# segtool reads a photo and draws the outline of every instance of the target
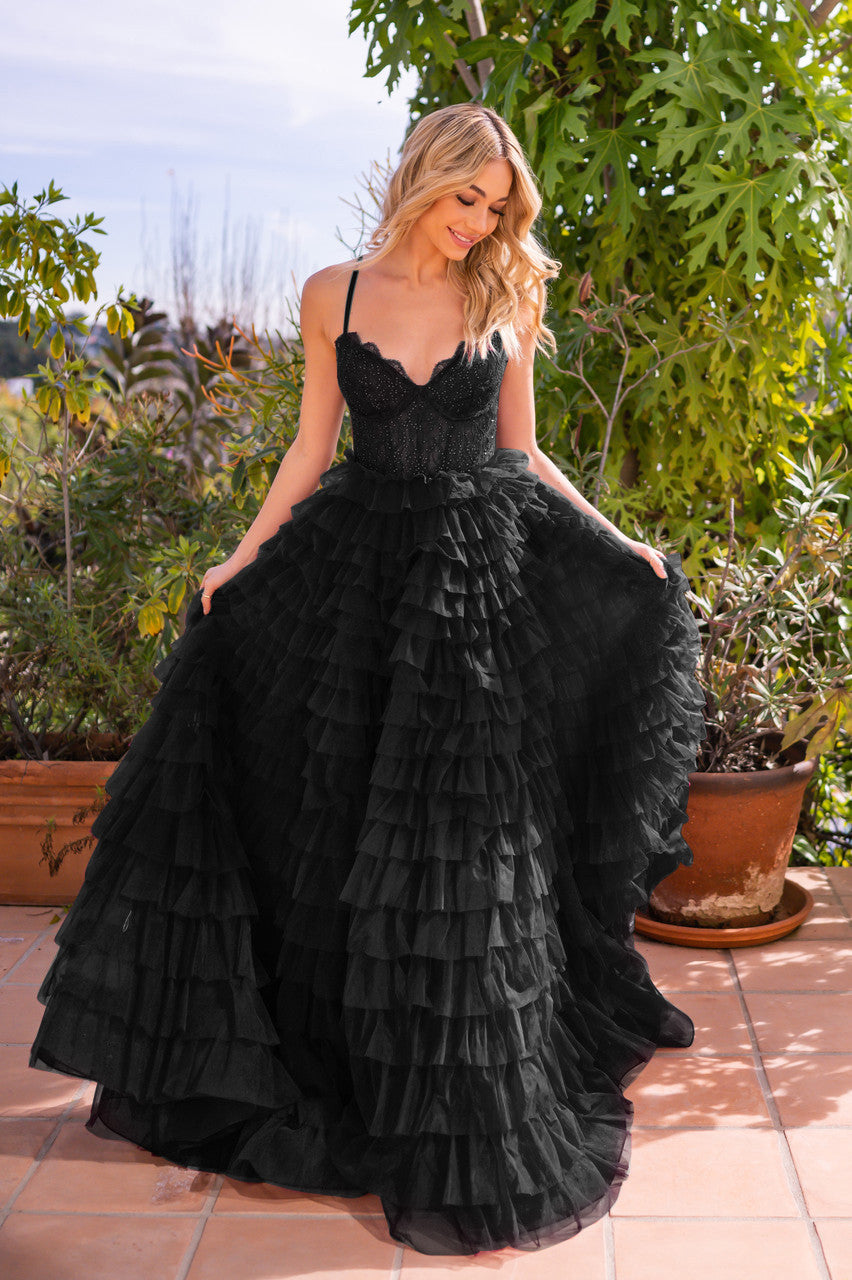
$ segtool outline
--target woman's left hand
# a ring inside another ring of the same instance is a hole
[[[662,578],[667,578],[665,563],[662,555],[658,550],[649,544],[636,540],[625,538],[626,545],[647,560],[657,575]]]

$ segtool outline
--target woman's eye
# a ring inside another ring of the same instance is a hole
[[[457,196],[458,201],[467,207],[472,207],[475,202],[465,200],[461,197]],[[492,209],[489,211],[499,217],[503,217],[505,211],[500,211]]]

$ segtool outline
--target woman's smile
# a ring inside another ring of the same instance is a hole
[[[478,236],[470,237],[465,237],[450,227],[448,230],[456,242],[463,247],[468,247],[478,239]]]

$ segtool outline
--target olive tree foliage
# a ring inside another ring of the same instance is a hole
[[[774,530],[773,499],[782,488],[782,471],[812,438],[825,454],[850,430],[852,368],[845,330],[852,234],[852,4],[764,3],[556,0],[551,3],[480,0],[353,0],[349,27],[368,36],[367,76],[386,74],[389,89],[405,68],[416,68],[420,85],[410,104],[412,122],[439,106],[476,97],[500,112],[518,135],[539,178],[545,202],[538,233],[564,269],[551,287],[549,321],[560,339],[558,355],[537,360],[539,431],[558,454],[602,446],[606,418],[586,387],[570,376],[580,339],[593,335],[585,372],[606,404],[626,382],[636,385],[617,413],[604,470],[612,492],[607,506],[658,518],[667,514],[696,549],[719,536],[727,498],[735,498],[747,533]],[[628,300],[629,357],[606,336],[594,342],[594,309],[579,306],[578,286],[588,272],[601,307]]]
[[[108,388],[98,371],[92,369],[85,350],[96,322],[104,312],[108,331],[126,338],[133,330],[132,298],[123,298],[121,289],[115,300],[100,305],[89,320],[66,313],[66,305],[77,302],[88,305],[97,296],[95,273],[101,257],[84,237],[88,233],[102,235],[101,219],[91,213],[64,220],[52,213],[53,207],[67,198],[52,181],[30,201],[19,196],[17,184],[0,189],[0,318],[16,318],[19,335],[36,346],[50,334],[49,359],[38,367],[40,379],[35,401],[44,417],[60,427],[60,451],[55,465],[62,487],[67,611],[73,609],[74,563],[74,533],[70,499],[73,477],[97,433],[97,418],[89,429],[93,399]],[[15,445],[22,442],[0,433],[0,483],[8,475]],[[74,439],[73,425],[83,429],[81,440]]]

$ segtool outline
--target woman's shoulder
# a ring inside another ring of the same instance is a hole
[[[343,279],[347,280],[352,271],[359,268],[362,264],[357,260],[353,259],[348,261],[331,264],[323,267],[314,272],[306,278],[304,287],[316,290],[329,286]]]
[[[369,268],[375,255],[366,253],[361,258],[348,260],[323,267],[307,277],[303,287],[318,292],[328,289],[347,288],[349,280],[353,271]]]
[[[306,322],[319,325],[331,339],[340,331],[345,298],[352,272],[361,265],[357,260],[332,264],[321,268],[307,277],[302,288],[300,302],[303,328]]]

